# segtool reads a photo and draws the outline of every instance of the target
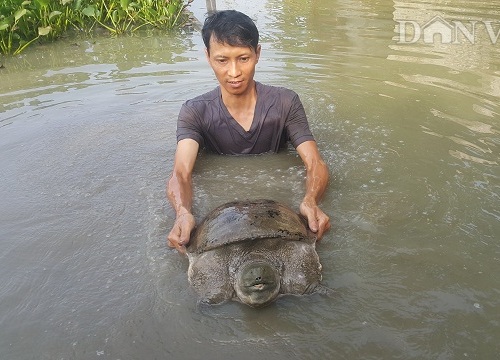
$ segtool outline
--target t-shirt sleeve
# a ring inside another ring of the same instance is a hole
[[[178,118],[177,125],[177,142],[184,139],[192,139],[196,141],[200,144],[200,147],[203,146],[203,138],[200,118],[200,115],[194,107],[190,107],[188,103],[184,103],[181,108]]]
[[[295,92],[291,100],[291,104],[290,111],[287,118],[285,123],[290,141],[295,148],[302,143],[306,141],[315,140],[310,130],[306,114],[303,106],[298,95]]]

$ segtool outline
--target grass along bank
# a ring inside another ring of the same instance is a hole
[[[38,41],[53,41],[69,31],[78,31],[90,34],[94,31],[96,27],[101,27],[113,34],[131,33],[142,27],[152,27],[162,29],[170,29],[183,25],[188,19],[188,14],[184,10],[193,0],[2,0],[0,4],[0,53],[7,55],[15,55],[21,53],[25,48]]]

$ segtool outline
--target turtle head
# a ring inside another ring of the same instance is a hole
[[[235,291],[240,301],[252,307],[263,307],[275,300],[279,293],[280,287],[280,275],[274,266],[263,260],[251,261],[243,264],[236,273]]]

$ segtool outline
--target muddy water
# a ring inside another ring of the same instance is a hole
[[[500,29],[499,2],[275,0],[248,1],[217,1],[217,9],[238,8],[253,17],[261,30],[263,51],[256,78],[261,82],[289,87],[299,92],[321,150],[333,176],[322,206],[332,217],[333,227],[317,247],[324,269],[324,284],[337,290],[338,297],[285,298],[258,312],[235,303],[212,308],[198,307],[186,280],[187,260],[165,247],[165,238],[173,222],[173,213],[165,199],[164,185],[172,165],[177,112],[184,100],[215,87],[215,80],[204,59],[200,34],[195,30],[162,35],[147,34],[118,38],[73,39],[29,50],[19,57],[6,59],[0,73],[0,353],[1,359],[310,359],[317,358],[492,359],[499,353],[500,321],[500,269],[499,152],[500,44],[494,40]],[[195,173],[195,211],[198,218],[220,203],[235,199],[265,197],[281,200],[296,208],[303,194],[304,170],[295,152],[290,149],[279,154],[241,158],[201,155]],[[193,1],[192,11],[202,19],[207,2]],[[433,30],[442,32],[431,40],[423,36]],[[458,34],[455,43],[446,43],[448,35]],[[446,32],[457,25],[459,32]]]

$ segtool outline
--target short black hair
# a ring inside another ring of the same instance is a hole
[[[224,10],[211,13],[205,20],[202,30],[202,37],[208,53],[210,49],[210,40],[212,36],[218,42],[232,46],[250,47],[257,51],[259,37],[259,33],[255,24],[251,18],[244,14],[235,10]]]

